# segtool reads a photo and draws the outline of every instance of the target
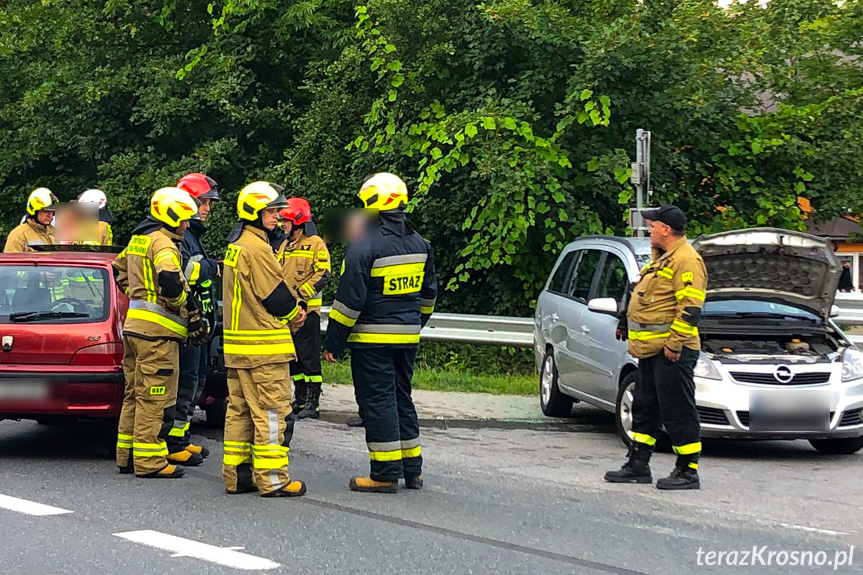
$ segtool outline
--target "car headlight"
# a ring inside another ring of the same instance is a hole
[[[694,376],[697,377],[716,380],[721,380],[722,377],[712,360],[704,353],[700,351],[698,359],[694,368]]]
[[[863,353],[854,349],[847,349],[843,355],[842,377],[842,381],[845,382],[857,379],[863,378]]]

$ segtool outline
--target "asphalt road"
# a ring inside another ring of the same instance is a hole
[[[574,431],[524,428],[424,428],[425,490],[394,495],[356,494],[346,489],[350,475],[368,470],[362,431],[323,421],[298,425],[291,454],[292,475],[309,483],[309,495],[300,499],[267,500],[254,495],[226,496],[220,478],[221,447],[216,432],[207,432],[211,458],[180,480],[144,480],[118,475],[112,461],[103,456],[93,426],[46,427],[27,422],[0,422],[0,564],[5,575],[212,573],[289,573],[626,574],[863,572],[863,525],[860,482],[863,455],[826,457],[802,443],[709,442],[701,467],[704,488],[699,492],[666,493],[649,486],[616,486],[603,483],[602,472],[620,465],[625,452],[613,434],[578,425]],[[708,552],[752,551],[753,547],[762,551],[746,560],[756,566],[707,566]],[[673,465],[672,455],[656,454],[653,464],[654,477],[665,475]],[[791,566],[795,552],[808,552],[824,566]],[[852,564],[833,568],[836,558]],[[841,556],[855,546],[855,556]]]

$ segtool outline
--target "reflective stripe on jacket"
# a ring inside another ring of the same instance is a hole
[[[381,213],[379,226],[370,226],[361,240],[351,243],[347,251],[337,293],[329,317],[325,348],[337,356],[348,346],[413,346],[419,343],[421,329],[433,311],[437,292],[433,251],[430,245],[406,223],[403,215]]]
[[[223,287],[223,314],[225,366],[232,368],[249,369],[272,363],[288,362],[295,358],[295,351],[290,328],[286,325],[299,314],[295,299],[291,298],[283,280],[282,272],[275,254],[263,231],[247,224],[236,241],[228,246],[224,262]],[[280,284],[288,303],[282,302],[288,310],[284,317],[279,318],[268,310],[265,300],[278,296]]]
[[[134,235],[127,246],[115,260],[113,265],[117,271],[117,283],[127,294],[131,300],[124,327],[124,334],[131,334],[150,339],[171,339],[183,342],[188,336],[188,313],[185,306],[188,289],[180,267],[179,236],[161,228],[147,234]],[[160,272],[177,273],[184,285],[183,292],[177,297],[167,298],[163,295],[159,285]]]

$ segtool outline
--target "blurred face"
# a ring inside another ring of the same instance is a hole
[[[350,242],[358,240],[362,235],[365,229],[366,224],[369,218],[363,211],[356,211],[347,219],[345,233],[346,239]]]
[[[41,224],[46,226],[50,224],[54,216],[54,211],[42,210],[36,213],[36,217],[37,221]]]
[[[652,247],[653,246],[665,250],[674,238],[671,227],[661,222],[648,220],[649,232]]]
[[[843,263],[843,267],[847,269],[850,269],[851,265],[852,264],[848,261],[844,261]]]
[[[198,208],[198,215],[201,221],[206,221],[211,209],[212,203],[212,199],[198,199],[201,204]]]
[[[262,224],[265,229],[269,230],[273,230],[278,225],[279,215],[279,208],[265,208],[262,213]]]

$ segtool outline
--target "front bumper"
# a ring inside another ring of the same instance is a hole
[[[750,384],[735,380],[724,366],[720,366],[721,380],[709,379],[696,377],[696,403],[701,421],[702,437],[775,440],[780,439],[827,439],[854,438],[863,436],[863,380],[841,383],[841,364],[819,364],[805,368],[804,371],[830,370],[829,381],[823,384],[802,386]],[[829,426],[820,430],[750,430],[750,400],[754,391],[763,397],[784,396],[798,391],[816,392],[824,395],[829,405]],[[771,373],[773,366],[758,368],[765,373]]]

